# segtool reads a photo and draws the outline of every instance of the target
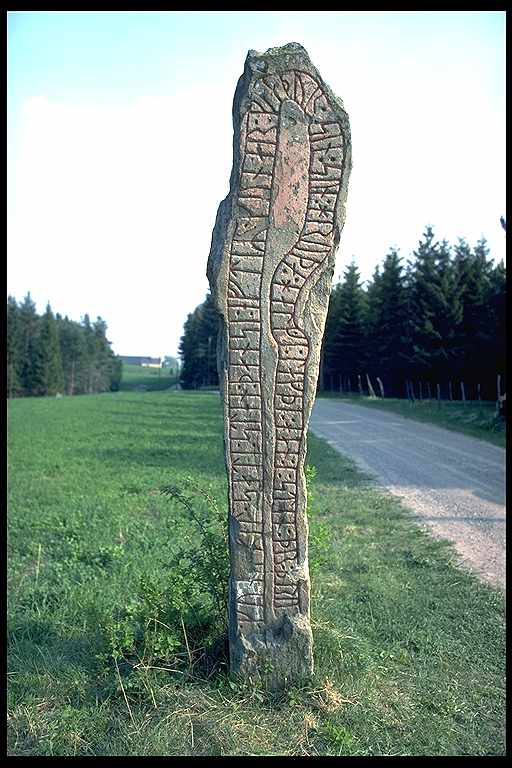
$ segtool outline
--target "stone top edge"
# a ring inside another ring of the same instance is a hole
[[[263,52],[259,52],[255,50],[249,50],[246,59],[246,64],[252,71],[262,71],[268,68],[278,67],[280,69],[286,64],[295,64],[299,63],[311,67],[313,66],[310,58],[305,48],[300,43],[292,42],[282,46],[272,47]]]
[[[253,49],[248,51],[247,58],[258,58],[268,56],[276,56],[290,54],[304,54],[309,57],[305,48],[299,43],[293,41],[282,46],[271,47],[264,52],[259,52]]]
[[[280,46],[272,47],[263,52],[259,52],[253,49],[248,51],[245,63],[244,75],[241,79],[240,84],[250,82],[269,75],[280,74],[294,68],[308,72],[320,83],[325,90],[332,105],[344,121],[347,132],[349,134],[348,118],[341,98],[337,96],[323,79],[320,73],[312,61],[306,49],[300,43],[291,42]]]

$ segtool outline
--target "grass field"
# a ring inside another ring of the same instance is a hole
[[[469,436],[484,440],[500,447],[506,447],[506,428],[504,420],[495,420],[495,410],[496,404],[492,402],[467,401],[465,405],[462,401],[454,401],[418,400],[414,403],[405,399],[391,398],[371,398],[365,395],[324,392],[319,396],[339,398],[360,405],[371,408],[383,409],[403,417],[433,424],[454,431],[461,432]]]
[[[120,389],[122,391],[157,391],[172,388],[176,388],[176,376],[169,376],[169,370],[164,368],[159,369],[155,368],[147,368],[140,366],[123,363],[122,379]]]
[[[221,407],[218,394],[130,390],[99,395],[9,401],[8,418],[9,502],[8,643],[8,750],[15,755],[504,755],[504,597],[453,565],[453,549],[421,532],[395,498],[386,495],[323,442],[310,435],[308,463],[317,469],[311,492],[312,617],[315,645],[315,675],[311,683],[279,696],[229,680],[221,652],[215,669],[206,673],[187,658],[185,641],[190,619],[185,605],[182,644],[143,654],[139,660],[112,654],[112,638],[127,627],[126,616],[147,615],[145,632],[157,631],[156,620],[171,609],[161,603],[162,595],[180,595],[169,566],[184,540],[193,548],[199,542],[182,506],[158,492],[164,484],[183,485],[189,474],[225,508],[227,487],[223,456]]]

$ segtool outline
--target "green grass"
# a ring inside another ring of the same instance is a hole
[[[122,391],[155,391],[172,388],[176,387],[176,376],[169,376],[169,370],[164,368],[161,369],[145,367],[123,363],[122,379],[120,389]]]
[[[465,405],[460,401],[441,401],[440,405],[436,400],[418,400],[414,403],[405,399],[391,398],[371,398],[367,396],[322,392],[319,396],[340,399],[359,405],[371,408],[382,409],[403,417],[428,423],[454,431],[460,432],[504,448],[506,444],[506,428],[504,420],[495,420],[495,402],[466,401]]]
[[[225,506],[227,485],[223,457],[221,404],[218,394],[166,390],[10,401],[8,413],[9,507],[8,639],[9,643],[8,747],[10,755],[504,755],[504,601],[502,595],[455,566],[452,548],[422,533],[396,499],[380,491],[348,461],[310,434],[308,463],[317,469],[311,492],[311,536],[312,610],[316,672],[311,684],[276,697],[250,684],[243,686],[230,682],[223,664],[208,678],[186,673],[184,662],[175,672],[151,668],[143,659],[136,669],[109,661],[109,628],[146,582],[166,574],[172,554],[191,528],[178,505],[158,493],[162,484],[181,484],[189,474]]]

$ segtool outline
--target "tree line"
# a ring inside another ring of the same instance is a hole
[[[93,323],[87,314],[78,322],[53,313],[49,302],[44,315],[38,316],[32,297],[29,292],[19,304],[13,296],[7,296],[7,397],[41,396],[61,394],[74,395],[119,390],[122,373],[122,361],[114,354],[106,337],[107,325],[100,316]]]
[[[505,330],[506,272],[503,261],[494,266],[484,237],[473,248],[461,237],[453,248],[446,240],[436,241],[432,227],[428,225],[412,257],[404,264],[396,249],[391,249],[366,286],[362,286],[357,267],[353,261],[347,266],[343,279],[332,290],[324,335],[321,378],[321,388],[349,391],[374,389],[379,393],[381,383],[386,396],[418,396],[420,388],[428,395],[437,396],[438,390],[441,397],[459,399],[461,381],[465,385],[467,398],[496,400],[496,383],[498,373],[505,384]]]
[[[384,394],[391,397],[419,396],[421,391],[427,396],[460,399],[463,381],[467,398],[496,400],[496,380],[499,373],[505,391],[505,331],[506,271],[503,262],[495,265],[490,257],[486,241],[483,237],[472,248],[463,237],[453,247],[445,240],[437,241],[432,226],[427,226],[417,247],[406,263],[395,248],[391,249],[364,286],[354,260],[345,269],[343,279],[332,287],[322,348],[319,389]],[[218,383],[215,359],[217,336],[217,314],[209,293],[205,301],[188,315],[180,347],[182,366],[181,382],[183,387],[192,388]]]

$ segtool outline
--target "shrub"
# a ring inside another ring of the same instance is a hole
[[[183,508],[187,514],[187,521],[192,523],[193,535],[184,538],[170,558],[165,571],[154,575],[146,574],[140,578],[138,591],[125,607],[117,612],[105,628],[109,646],[109,655],[116,663],[121,660],[133,670],[137,666],[158,666],[208,675],[224,660],[227,629],[227,590],[229,563],[226,522],[214,498],[188,478],[183,489],[173,484],[163,487],[160,492]],[[171,520],[179,530],[180,520]]]

